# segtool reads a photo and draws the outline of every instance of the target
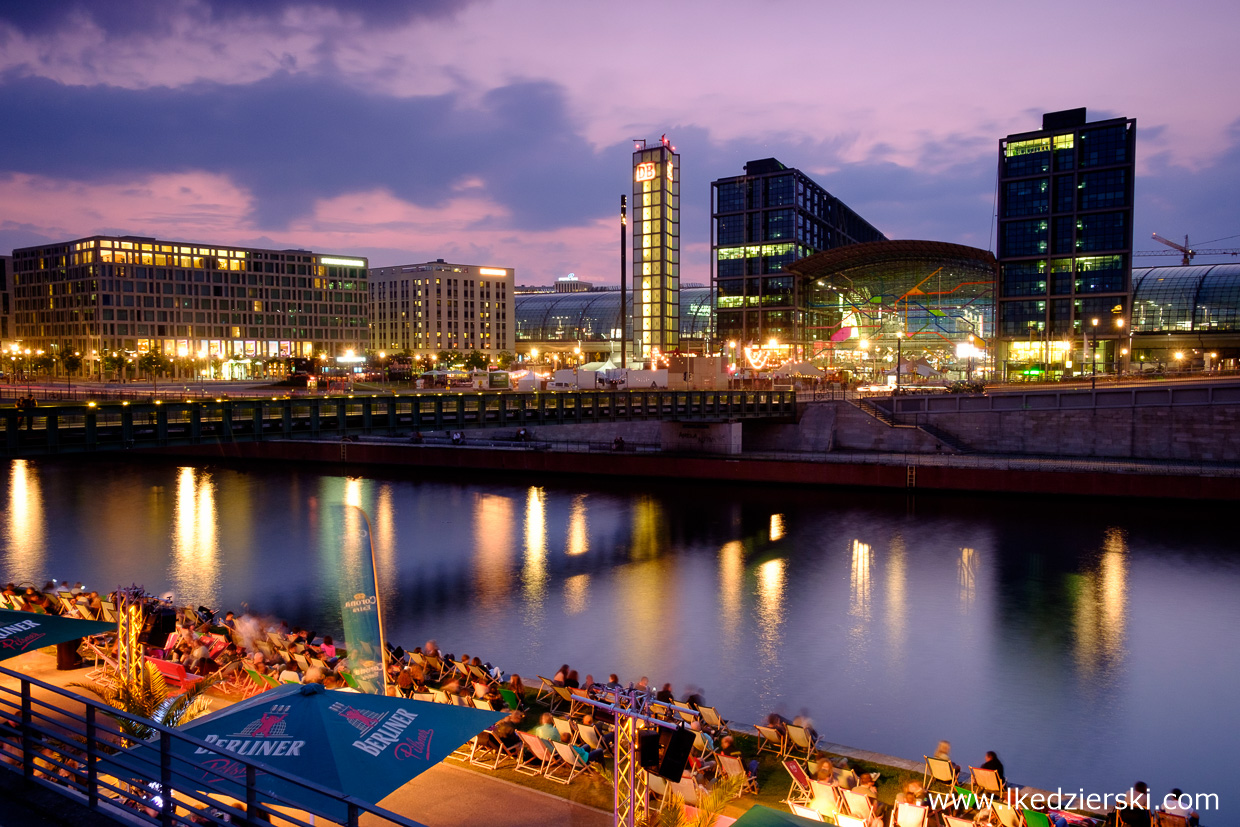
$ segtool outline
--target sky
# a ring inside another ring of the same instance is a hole
[[[1002,136],[1040,128],[1042,112],[1085,106],[1091,120],[1121,116],[1137,118],[1136,249],[1163,250],[1150,234],[1240,248],[1240,62],[1233,57],[1240,3],[1055,0],[1042,3],[762,0],[631,4],[537,0],[0,0],[0,251],[103,233],[368,256],[373,267],[433,260],[516,268],[518,284],[547,284],[571,272],[598,285],[619,282],[618,201],[629,190],[632,139],[668,136],[682,156],[682,283],[708,283],[710,181],[742,173],[747,160],[772,157],[807,173],[891,238],[950,241],[992,249],[997,144]],[[1136,266],[1178,263],[1178,257],[1136,258]]]

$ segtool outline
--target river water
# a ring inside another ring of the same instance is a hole
[[[1144,779],[1160,794],[1173,786],[1221,794],[1225,816],[1236,748],[1235,701],[1240,668],[1240,557],[1227,506],[1062,498],[933,496],[782,487],[504,478],[487,481],[367,471],[355,476],[289,469],[148,463],[16,460],[6,468],[0,520],[0,578],[41,583],[55,576],[105,592],[134,582],[184,603],[264,613],[326,633],[340,632],[335,575],[350,564],[338,540],[340,505],[358,505],[370,515],[388,639],[410,648],[434,637],[448,652],[476,654],[532,681],[567,662],[582,673],[672,683],[679,696],[694,685],[728,718],[753,723],[775,708],[791,716],[806,708],[826,740],[918,760],[947,738],[959,764],[979,764],[988,748],[997,751],[1015,782],[1105,793]]]

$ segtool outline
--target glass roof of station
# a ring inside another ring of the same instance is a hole
[[[518,341],[608,341],[620,325],[620,292],[616,291],[516,294],[515,311],[517,323],[516,337]],[[680,334],[682,338],[705,339],[711,331],[713,322],[711,292],[707,287],[686,287],[680,289]]]
[[[1134,333],[1217,332],[1240,332],[1240,264],[1220,264],[1139,268],[1134,268],[1132,280],[1134,287],[1132,321]]]

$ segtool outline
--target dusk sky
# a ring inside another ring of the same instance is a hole
[[[618,196],[629,191],[631,139],[669,137],[682,155],[682,283],[709,281],[709,181],[742,173],[745,161],[772,156],[806,172],[890,237],[952,241],[990,249],[998,138],[1040,127],[1041,112],[1085,106],[1092,120],[1123,115],[1137,118],[1136,248],[1159,249],[1150,233],[1240,248],[1240,64],[1235,53],[1240,4],[1225,2],[874,3],[798,2],[608,3],[493,0],[354,0],[316,3],[265,0],[0,0],[0,250],[103,233],[365,255],[374,267],[434,259],[517,268],[517,283],[547,283],[570,272],[597,283],[618,283]],[[1179,263],[1176,258],[1137,258],[1136,266]]]

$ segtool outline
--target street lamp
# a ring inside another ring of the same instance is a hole
[[[574,384],[579,390],[579,369],[581,349],[580,346],[575,346],[573,350],[574,358]]]
[[[1097,327],[1099,323],[1099,318],[1091,318],[1091,325],[1094,329],[1093,343],[1091,350],[1092,363],[1091,380],[1091,390],[1096,390],[1096,366],[1097,360],[1096,356],[1097,346]]]

